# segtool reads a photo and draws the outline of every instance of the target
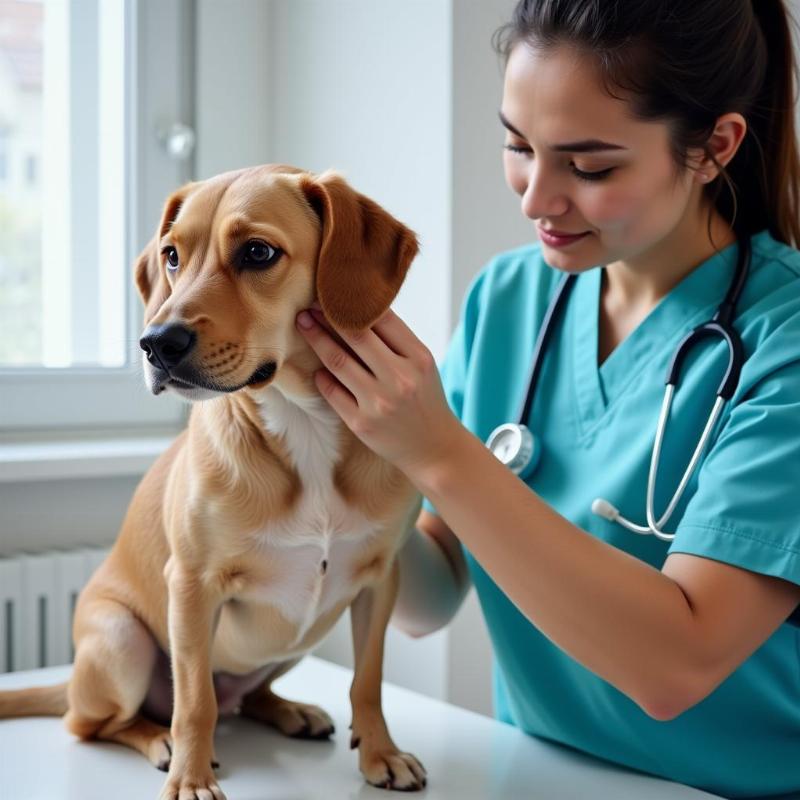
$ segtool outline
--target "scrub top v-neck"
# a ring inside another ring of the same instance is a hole
[[[741,334],[747,358],[737,390],[715,428],[710,444],[667,528],[677,535],[672,543],[637,535],[590,513],[593,498],[606,498],[631,520],[643,522],[648,467],[667,365],[678,342],[693,326],[710,318],[726,291],[735,266],[737,244],[726,247],[692,270],[598,366],[598,343],[601,267],[580,274],[547,350],[528,424],[543,446],[541,460],[527,483],[541,498],[578,527],[660,569],[670,551],[689,553],[800,583],[800,253],[763,231],[752,237],[752,264],[734,323]],[[731,797],[754,797],[800,790],[800,631],[784,624],[707,698],[672,721],[656,721],[645,714],[634,702],[564,653],[524,617],[474,558],[464,550],[495,651],[494,694],[496,716],[525,730],[618,763]],[[465,426],[483,441],[497,425],[515,420],[525,390],[536,334],[560,273],[546,265],[539,243],[498,255],[472,280],[440,374],[449,404]],[[658,516],[674,492],[708,416],[728,356],[723,345],[711,341],[695,350],[686,362],[667,428],[655,496]]]

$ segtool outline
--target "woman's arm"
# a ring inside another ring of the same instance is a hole
[[[669,720],[701,700],[773,633],[800,601],[800,586],[693,555],[669,555],[662,572],[580,529],[553,510],[493,456],[481,442],[460,424],[448,407],[431,353],[391,310],[370,329],[356,332],[338,331],[345,345],[354,351],[362,363],[355,361],[326,331],[324,317],[318,312],[297,324],[326,367],[314,375],[318,389],[351,430],[369,447],[400,468],[431,501],[442,519],[525,616],[561,649],[632,699],[653,718]]]
[[[460,607],[470,585],[469,575],[459,541],[439,517],[423,510],[420,514],[415,528],[399,554],[400,572],[400,586],[391,623],[410,636],[421,637],[433,632],[448,624]]]
[[[431,501],[444,520],[507,595],[543,634],[583,665],[618,688],[656,719],[671,719],[704,698],[777,628],[800,601],[800,586],[685,553],[669,555],[662,572],[582,530],[558,514],[502,465],[477,438],[459,426],[440,460],[428,464],[409,476]]]

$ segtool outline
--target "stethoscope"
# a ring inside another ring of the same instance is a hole
[[[745,236],[739,244],[736,268],[726,295],[711,319],[697,326],[683,338],[672,357],[667,371],[665,392],[657,425],[649,470],[646,497],[646,525],[638,525],[622,516],[617,508],[602,498],[594,499],[591,508],[592,512],[639,534],[650,534],[669,542],[676,536],[662,530],[675,510],[698,463],[714,427],[725,405],[736,389],[745,357],[741,338],[732,325],[736,307],[746,280],[751,254],[750,239]],[[664,435],[682,365],[693,346],[701,340],[713,337],[724,340],[728,349],[728,367],[717,390],[715,402],[691,459],[677,488],[663,515],[657,519],[654,510],[654,493]],[[541,444],[526,425],[531,409],[535,390],[547,345],[577,276],[573,274],[564,274],[547,309],[537,336],[526,396],[519,415],[519,422],[500,425],[489,436],[486,445],[495,456],[523,480],[528,479],[537,466],[541,456]]]

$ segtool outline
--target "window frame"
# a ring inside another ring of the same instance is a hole
[[[154,400],[143,385],[139,340],[143,309],[133,283],[133,265],[141,250],[152,237],[166,196],[193,177],[193,158],[177,162],[168,155],[159,138],[159,132],[178,120],[194,128],[194,68],[195,4],[190,0],[161,3],[121,0],[124,5],[127,66],[125,78],[125,181],[127,202],[124,240],[127,365],[117,368],[86,366],[52,369],[41,367],[0,367],[0,440],[13,441],[74,433],[112,434],[153,432],[178,429],[184,425],[188,409],[180,399],[162,396]],[[85,0],[67,0],[73,12]]]

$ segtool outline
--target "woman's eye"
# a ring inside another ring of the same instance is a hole
[[[282,254],[281,250],[259,240],[252,240],[247,242],[242,252],[242,266],[246,268],[257,269],[265,268],[275,263]]]
[[[573,165],[570,165],[571,170],[575,176],[581,180],[590,181],[600,181],[606,178],[613,172],[615,168],[609,168],[604,170],[593,172],[582,171]],[[502,146],[510,152],[520,154],[532,154],[531,147],[520,145],[507,143]]]
[[[613,172],[614,168],[609,168],[601,171],[593,172],[585,172],[573,167],[573,172],[579,179],[589,181],[601,181]]]
[[[506,143],[508,144],[504,144],[504,149],[514,153],[530,153],[531,151],[529,147],[512,144]]]
[[[167,261],[167,269],[173,272],[177,271],[179,264],[179,257],[176,248],[172,246],[167,246],[161,251],[166,255]]]

